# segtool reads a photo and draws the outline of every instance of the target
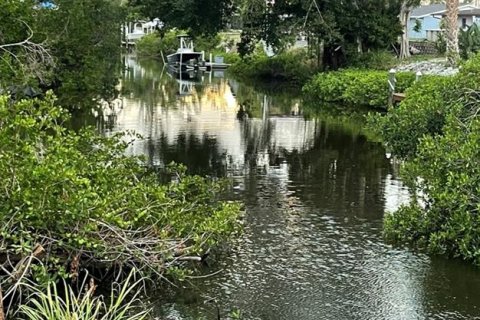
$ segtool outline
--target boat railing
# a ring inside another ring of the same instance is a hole
[[[193,52],[194,48],[193,43],[194,42],[187,37],[180,37],[180,48],[176,51],[179,52]]]

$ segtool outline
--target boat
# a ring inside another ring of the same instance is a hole
[[[201,82],[199,71],[191,69],[179,68],[169,65],[167,74],[176,80],[180,89],[176,92],[178,96],[186,96],[190,95],[194,91],[195,85]]]
[[[168,55],[167,58],[168,64],[178,66],[182,68],[188,69],[192,69],[198,66],[199,62],[203,61],[203,53],[194,51],[193,41],[186,35],[180,35],[176,37],[179,38],[180,46],[175,53]]]

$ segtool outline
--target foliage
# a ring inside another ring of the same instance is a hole
[[[47,70],[51,63],[51,59],[46,51],[42,52],[38,49],[44,48],[42,43],[43,39],[37,35],[33,29],[34,27],[36,14],[34,8],[36,1],[30,0],[23,1],[9,0],[4,0],[0,2],[0,33],[0,87],[7,87],[13,84],[23,85],[24,84],[32,84],[36,76],[41,81],[45,81],[50,75]]]
[[[171,54],[175,52],[179,46],[179,41],[177,36],[181,34],[185,34],[186,32],[174,29],[163,33],[155,33],[149,34],[141,38],[137,43],[136,48],[136,52],[139,57],[161,57],[162,53],[165,55]],[[236,59],[234,54],[227,54],[219,48],[221,40],[220,35],[212,36],[207,35],[205,36],[197,36],[193,39],[196,51],[205,51],[207,55],[210,53],[217,55],[228,56],[230,62]]]
[[[219,48],[221,42],[221,38],[218,34],[216,35],[207,35],[199,36],[195,37],[194,41],[196,50],[199,51],[211,52]]]
[[[460,56],[464,59],[466,59],[480,51],[480,29],[477,23],[474,23],[465,30],[461,29],[459,31],[459,42]]]
[[[104,300],[103,296],[95,296],[95,284],[85,276],[80,288],[74,289],[63,280],[63,287],[58,290],[56,284],[49,284],[45,292],[34,286],[28,285],[31,292],[27,304],[21,305],[18,312],[26,320],[54,320],[65,319],[88,320],[139,320],[146,319],[148,315],[148,310],[137,312],[134,311],[136,304],[139,304],[139,295],[141,291],[142,279],[134,281],[134,269],[122,284],[115,283],[112,286],[108,303]]]
[[[378,51],[367,52],[362,54],[354,53],[349,54],[347,57],[349,67],[354,68],[365,69],[384,70],[388,70],[398,65],[398,61],[395,56],[390,52],[383,50]]]
[[[17,262],[19,257],[29,256],[36,244],[40,244],[48,254],[44,258],[48,274],[34,274],[34,278],[48,280],[48,276],[65,276],[74,256],[82,266],[99,263],[106,268],[122,267],[136,267],[143,272],[161,276],[167,269],[186,264],[182,257],[191,255],[200,256],[220,241],[228,237],[237,230],[238,204],[218,201],[218,196],[225,186],[221,183],[197,176],[187,176],[183,166],[170,167],[168,181],[161,184],[157,173],[144,166],[141,158],[128,157],[124,153],[127,144],[117,134],[109,138],[101,137],[92,129],[85,129],[75,132],[66,129],[61,124],[69,118],[64,109],[56,106],[53,96],[48,94],[45,100],[25,100],[15,103],[9,102],[6,96],[0,98],[0,173],[3,177],[0,186],[4,192],[0,194],[0,246],[3,256]],[[7,278],[0,278],[1,285],[5,290]]]
[[[53,55],[56,59],[55,75],[49,88],[55,89],[61,104],[72,109],[92,108],[92,100],[99,98],[110,99],[116,96],[115,86],[117,82],[119,68],[121,35],[119,31],[125,14],[120,7],[109,0],[85,1],[55,0],[55,4],[59,7],[55,10],[43,10],[38,19],[38,31],[44,34],[49,43]]]
[[[120,28],[124,15],[123,9],[110,0],[86,1],[55,0],[56,10],[40,9],[36,0],[20,1],[7,0],[0,3],[0,46],[10,45],[7,52],[4,46],[0,52],[0,70],[2,74],[0,85],[6,87],[27,84],[43,91],[53,88],[63,104],[72,109],[91,109],[94,99],[115,97],[116,93],[114,88],[117,82],[120,53]]]
[[[417,32],[417,33],[421,32],[422,28],[422,20],[418,19],[415,19],[415,25],[413,27],[413,31]]]
[[[325,73],[320,73],[313,77],[303,88],[303,92],[308,100],[318,100],[326,102],[340,102],[350,105],[380,107],[385,107],[387,103],[388,93],[388,73],[384,71],[348,69],[344,70],[336,71]],[[415,78],[414,74],[405,72],[396,74],[397,82],[397,91],[402,91],[411,86]]]
[[[446,40],[445,36],[443,32],[439,32],[437,38],[435,42],[435,47],[438,53],[441,54],[445,54],[446,52]]]
[[[355,49],[365,52],[372,50],[385,49],[395,42],[401,31],[400,25],[397,17],[399,13],[399,1],[387,0],[375,0],[363,1],[361,5],[356,2],[329,1],[325,0],[316,1],[306,0],[290,1],[284,0],[267,2],[258,0],[241,0],[240,11],[244,24],[239,50],[241,56],[250,54],[254,50],[256,42],[263,41],[281,52],[290,45],[298,34],[305,34],[309,39],[310,52],[315,55],[320,62],[324,62],[326,67],[336,68],[346,62],[345,57],[346,52],[351,52]]]
[[[224,27],[228,17],[232,14],[233,6],[231,0],[138,0],[129,0],[130,6],[135,8],[146,17],[153,19],[158,17],[164,22],[165,28],[169,29],[176,28],[186,30],[191,34],[195,36],[202,35],[214,35]]]
[[[308,61],[307,51],[302,50],[297,50],[293,51],[289,51],[273,57],[268,57],[263,54],[257,54],[245,59],[239,61],[230,67],[229,71],[235,76],[242,78],[264,80],[278,80],[287,81],[301,85],[307,81],[307,79],[313,75],[316,69],[313,61]]]
[[[217,50],[219,49],[212,51],[212,56],[215,57],[215,56],[219,56],[224,58],[224,62],[228,64],[235,64],[240,63],[241,58],[240,57],[237,53],[231,52],[226,52],[222,50]]]
[[[138,41],[136,47],[136,52],[139,57],[160,57],[162,53],[166,55],[174,53],[178,49],[179,43],[177,36],[181,32],[173,30],[165,33],[163,37],[158,33],[154,33],[146,35],[139,40]]]
[[[383,138],[388,148],[397,156],[403,158],[412,158],[417,152],[417,147],[419,139],[426,134],[436,134],[441,133],[449,106],[447,102],[448,97],[446,94],[451,82],[449,78],[438,76],[423,76],[417,83],[406,91],[406,99],[396,108],[390,111],[386,116],[378,115],[373,115],[369,120],[369,125],[371,129],[379,133]]]
[[[410,90],[398,109],[392,109],[385,118],[376,118],[375,124],[379,124],[385,141],[395,154],[407,159],[404,175],[417,196],[410,205],[403,207],[395,213],[385,218],[385,234],[387,238],[396,241],[407,242],[424,248],[433,253],[447,254],[452,257],[457,257],[480,264],[480,221],[478,213],[480,209],[479,193],[480,169],[480,152],[478,148],[480,141],[479,99],[480,85],[476,80],[480,74],[480,57],[477,55],[463,66],[458,74],[451,78],[426,78]]]

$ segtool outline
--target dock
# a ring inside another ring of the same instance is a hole
[[[403,101],[406,97],[406,93],[400,93],[395,91],[396,87],[396,83],[397,81],[395,75],[397,70],[393,69],[392,68],[389,72],[388,77],[388,89],[389,93],[388,102],[388,106],[391,107]],[[421,78],[422,74],[419,70],[416,74],[415,81],[416,83]]]
[[[398,103],[404,100],[406,96],[406,94],[404,93],[393,93],[393,103]]]

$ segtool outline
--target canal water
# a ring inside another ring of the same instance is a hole
[[[123,98],[104,114],[100,126],[107,133],[132,130],[144,137],[132,143],[128,153],[146,156],[151,165],[161,165],[174,161],[185,163],[192,173],[228,178],[233,184],[228,198],[244,201],[245,205],[244,231],[231,250],[219,257],[203,272],[214,276],[184,282],[177,289],[163,290],[155,295],[158,319],[218,319],[218,314],[223,320],[240,312],[244,319],[471,319],[480,318],[480,270],[464,263],[426,255],[386,244],[382,239],[382,217],[408,201],[409,195],[398,174],[398,167],[379,143],[369,140],[363,132],[360,117],[331,112],[313,116],[305,110],[300,99],[284,88],[257,88],[230,79],[222,72],[207,73],[191,79],[195,75],[184,75],[179,79],[167,73],[159,63],[148,61],[140,62],[130,57],[126,59],[127,70],[121,82]]]

